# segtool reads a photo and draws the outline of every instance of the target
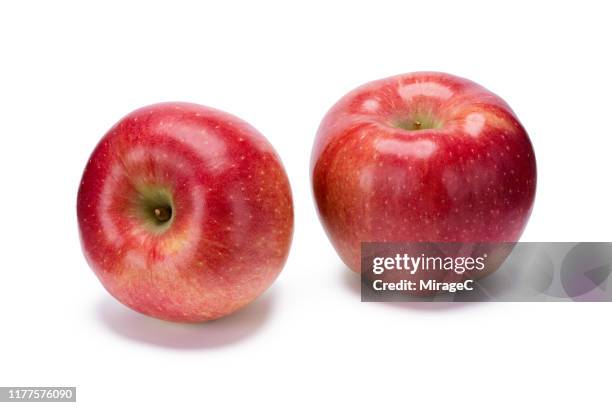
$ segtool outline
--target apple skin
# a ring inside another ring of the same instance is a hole
[[[288,255],[293,232],[293,203],[288,178],[274,149],[259,132],[245,122],[229,114],[203,106],[185,103],[163,103],[142,108],[127,115],[108,131],[92,153],[84,171],[77,198],[77,212],[82,248],[88,262],[108,292],[125,305],[144,314],[169,321],[198,322],[219,318],[245,306],[269,287],[281,271]],[[160,221],[154,207],[164,208],[168,209]]]
[[[360,272],[360,242],[517,242],[532,211],[536,187],[536,164],[534,152],[527,133],[509,106],[500,98],[474,82],[444,73],[419,72],[391,77],[366,84],[352,91],[336,103],[325,116],[319,128],[312,152],[311,169],[313,192],[322,224],[338,254],[351,270]]]

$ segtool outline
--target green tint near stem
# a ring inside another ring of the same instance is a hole
[[[433,129],[438,129],[442,127],[443,123],[435,118],[432,114],[426,113],[416,113],[407,118],[396,121],[394,124],[395,127],[405,130],[413,131]]]
[[[144,221],[147,228],[156,233],[162,233],[170,227],[175,216],[174,205],[170,191],[166,188],[158,186],[141,186],[137,188],[138,197],[135,204],[135,211],[137,216]]]

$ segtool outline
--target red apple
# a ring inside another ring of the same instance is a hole
[[[342,98],[327,114],[321,123],[313,149],[311,166],[313,189],[320,217],[331,242],[346,265],[354,271],[360,271],[360,242],[514,242],[518,240],[526,224],[533,205],[536,186],[536,165],[534,152],[527,133],[509,106],[499,97],[474,82],[443,73],[424,72],[396,76],[365,84]]]
[[[260,133],[243,121],[229,114],[199,105],[183,103],[163,103],[142,108],[124,117],[100,141],[87,163],[78,192],[77,211],[82,247],[88,262],[106,289],[123,304],[144,314],[171,321],[194,322],[215,319],[233,312],[249,303],[270,286],[280,272],[287,258],[293,231],[293,210],[290,186],[284,169],[273,148]]]

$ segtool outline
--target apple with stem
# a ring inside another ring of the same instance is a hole
[[[185,103],[163,103],[142,108],[129,114],[112,127],[95,148],[85,168],[78,193],[77,211],[81,242],[86,259],[106,289],[121,302],[134,310],[161,319],[183,322],[199,322],[218,318],[236,311],[252,301],[270,286],[282,269],[288,255],[293,231],[293,209],[291,191],[286,173],[274,149],[259,132],[245,122],[229,114],[203,106]]]
[[[312,152],[311,169],[313,191],[321,221],[334,247],[346,265],[354,271],[360,272],[360,242],[517,242],[531,214],[536,188],[536,162],[531,142],[525,130],[509,106],[499,97],[474,82],[444,73],[421,72],[391,77],[366,84],[352,91],[337,102],[325,116],[319,128]]]

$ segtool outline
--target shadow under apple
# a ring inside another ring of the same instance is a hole
[[[256,334],[266,323],[270,319],[275,299],[275,294],[271,289],[249,305],[231,315],[212,321],[192,324],[167,322],[143,315],[131,310],[109,296],[105,296],[98,304],[95,311],[99,321],[118,336],[137,342],[165,348],[182,349],[208,349],[224,347],[244,340]]]

